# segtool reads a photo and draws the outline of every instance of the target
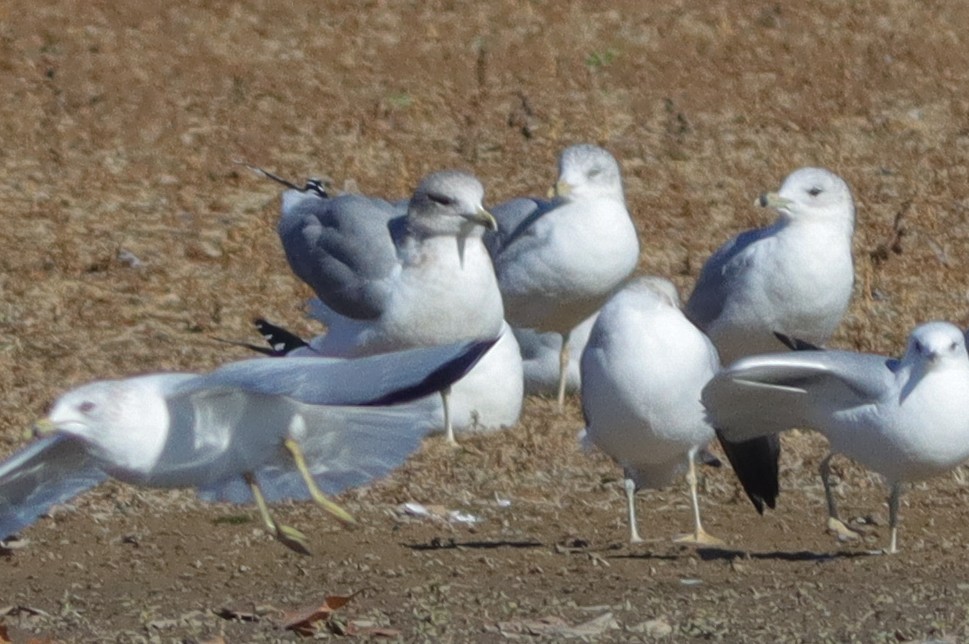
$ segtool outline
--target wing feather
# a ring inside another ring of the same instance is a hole
[[[277,228],[285,253],[293,271],[310,286],[327,305],[342,315],[358,319],[371,319],[379,316],[390,293],[386,281],[400,266],[391,226],[392,219],[401,216],[395,206],[383,200],[355,195],[345,195],[333,198],[321,198],[315,194],[288,191],[284,196],[282,215]]]
[[[0,539],[4,539],[30,525],[53,506],[67,501],[104,481],[108,476],[97,467],[79,442],[59,435],[35,440],[0,464]]]

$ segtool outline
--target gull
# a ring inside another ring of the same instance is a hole
[[[626,207],[619,166],[611,154],[600,147],[583,144],[565,148],[559,159],[559,174],[552,201],[529,198],[518,198],[492,208],[499,229],[487,239],[504,304],[506,317],[513,327],[530,328],[540,332],[554,332],[560,336],[557,397],[559,409],[563,409],[569,359],[569,334],[574,327],[597,310],[632,272],[638,262],[639,246],[636,232]]]
[[[900,361],[877,355],[839,351],[805,351],[767,354],[741,359],[717,375],[703,391],[703,401],[714,424],[728,440],[745,440],[795,427],[813,428],[823,434],[830,442],[830,451],[819,467],[829,512],[828,528],[841,534],[851,533],[839,518],[829,479],[831,457],[844,454],[883,476],[889,486],[890,542],[887,552],[896,553],[899,504],[903,484],[920,481],[954,469],[969,457],[969,357],[962,331],[947,322],[931,322],[916,327],[910,335],[905,355]]]
[[[302,188],[262,170],[256,170],[290,188],[282,194],[281,217],[276,228],[292,271],[315,291],[334,330],[347,328],[355,339],[355,343],[337,343],[342,350],[338,357],[353,357],[498,336],[505,318],[491,259],[481,240],[484,230],[497,228],[494,218],[482,207],[483,187],[473,175],[458,171],[437,171],[423,178],[405,208],[382,199],[355,195],[328,196],[318,181],[310,181]],[[448,391],[442,391],[443,407],[448,411]],[[455,442],[450,424],[446,429],[448,441]]]
[[[447,409],[441,404],[437,405],[432,433],[444,432],[449,421],[453,431],[482,432],[511,427],[518,423],[523,403],[523,363],[521,351],[510,326],[503,322],[502,330],[495,344],[466,375],[451,385]],[[328,333],[306,340],[282,327],[270,323],[263,319],[253,321],[269,346],[258,346],[243,342],[224,341],[274,356],[318,356],[337,355],[347,352],[339,343],[346,343],[352,346],[358,341],[340,319],[335,319]],[[310,303],[311,315],[330,315],[329,311],[316,300]],[[449,419],[444,419],[445,410],[449,413]]]
[[[777,333],[822,346],[834,332],[849,304],[853,283],[853,265],[851,251],[855,209],[849,187],[840,177],[825,169],[807,167],[796,170],[786,178],[778,192],[761,195],[759,205],[777,210],[778,219],[770,226],[741,233],[718,249],[703,267],[685,309],[686,315],[713,340],[724,365],[749,355],[781,350],[784,346]],[[779,440],[776,436],[762,436],[742,445],[720,441],[740,481],[759,513],[766,505],[773,508],[778,491]]]
[[[677,291],[668,280],[656,278],[639,278],[614,295],[601,310],[581,358],[582,384],[582,406],[587,426],[584,438],[597,446],[623,467],[631,543],[641,542],[635,519],[635,491],[641,487],[658,488],[668,484],[686,468],[694,516],[694,532],[676,540],[711,545],[723,543],[704,530],[701,524],[697,492],[696,457],[715,436],[714,430],[707,420],[700,399],[701,390],[719,369],[718,355],[711,342],[680,312]]]
[[[531,329],[515,328],[513,330],[520,349],[523,364],[524,394],[556,394],[559,386],[561,337],[555,333],[540,333]],[[598,313],[598,311],[569,331],[568,355],[581,356]],[[579,392],[581,383],[581,379],[578,361],[570,360],[567,368],[565,388],[565,392]]]
[[[0,540],[28,526],[54,504],[63,503],[109,477],[142,487],[195,487],[203,499],[246,503],[254,501],[269,532],[290,549],[307,555],[306,535],[273,519],[267,504],[278,500],[311,498],[343,523],[354,524],[352,516],[327,498],[321,488],[332,494],[390,472],[417,449],[433,418],[418,398],[434,393],[466,373],[495,340],[419,349],[352,360],[316,358],[260,358],[230,363],[207,374],[163,373],[89,383],[63,394],[34,429],[40,438],[0,464]]]

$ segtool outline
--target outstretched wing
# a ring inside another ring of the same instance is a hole
[[[897,361],[874,355],[837,351],[802,351],[790,353],[767,354],[741,359],[715,376],[703,391],[702,398],[711,422],[725,439],[736,442],[744,441],[795,427],[811,428],[823,432],[826,419],[836,412],[878,402],[893,391]]]
[[[349,488],[366,484],[393,471],[420,447],[422,439],[434,425],[436,417],[436,400],[424,400],[402,405],[366,408],[297,405],[306,429],[305,435],[299,442],[310,472],[321,489],[328,494],[337,494]],[[281,453],[254,472],[260,487],[269,502],[291,499],[301,500],[310,498],[306,486],[287,453]],[[250,489],[238,476],[211,487],[200,489],[199,494],[205,500],[247,503],[252,501]]]
[[[0,539],[6,538],[31,524],[53,506],[67,501],[108,478],[106,474],[94,465],[93,461],[78,442],[62,436],[52,436],[35,441],[0,464]]]
[[[314,192],[290,190],[283,194],[282,214],[277,229],[289,264],[298,277],[305,281],[328,306],[342,315],[358,319],[372,319],[380,315],[390,294],[387,278],[401,268],[392,230],[392,219],[400,216],[399,210],[384,200],[354,195],[325,198]]]
[[[300,402],[316,405],[388,405],[410,401],[440,391],[465,375],[498,339],[423,348],[351,359],[312,357],[259,358],[231,363],[203,376],[189,380],[177,387],[176,393],[215,389],[236,389],[259,394],[284,396]]]

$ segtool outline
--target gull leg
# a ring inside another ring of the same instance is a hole
[[[568,344],[569,340],[570,332],[562,333],[562,343],[560,351],[560,368],[557,398],[559,412],[564,411],[564,405],[565,393],[570,355]]]
[[[829,452],[827,456],[823,459],[819,467],[819,471],[824,488],[829,516],[827,523],[827,530],[835,534],[839,540],[851,540],[858,539],[862,536],[857,532],[847,527],[839,517],[835,501],[829,480],[830,474],[830,461],[834,457],[834,453]]]
[[[319,488],[308,469],[301,449],[296,441],[292,439],[288,439],[283,443],[292,456],[297,467],[314,501],[324,509],[346,525],[355,525],[356,521],[346,510],[327,498]]]
[[[442,399],[445,430],[445,438],[447,443],[453,445],[457,444],[454,434],[450,410],[450,399],[451,387],[449,386],[441,390],[440,394]]]
[[[891,490],[888,502],[889,509],[890,542],[888,554],[893,554],[897,553],[897,533],[898,517],[902,487],[902,482],[896,482],[891,485]]]
[[[295,552],[305,555],[311,554],[306,545],[306,536],[295,528],[277,523],[270,513],[265,499],[253,474],[245,473],[244,479],[250,488],[263,521],[266,527],[278,541]]]
[[[700,516],[697,489],[697,482],[695,456],[698,448],[693,448],[688,454],[688,462],[687,481],[689,485],[694,516],[695,528],[694,533],[679,536],[674,539],[675,542],[684,543],[691,543],[699,545],[719,546],[724,544],[724,542],[706,532],[702,526]]]
[[[627,502],[627,512],[630,531],[630,543],[634,544],[644,542],[638,533],[635,510],[635,496],[636,488],[635,481],[631,478],[627,476],[624,480],[624,484]]]

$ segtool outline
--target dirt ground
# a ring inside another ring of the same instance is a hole
[[[292,178],[327,176],[335,187],[403,198],[428,170],[470,168],[483,180],[489,203],[524,194],[543,194],[555,177],[555,157],[564,146],[585,140],[605,146],[619,159],[642,244],[640,272],[669,276],[686,293],[707,255],[731,235],[771,217],[751,203],[799,165],[827,166],[847,178],[858,204],[856,297],[832,345],[899,354],[909,329],[930,318],[969,323],[969,5],[958,0],[918,3],[901,0],[754,2],[707,0],[588,2],[212,2],[128,3],[6,0],[0,4],[0,386],[0,455],[13,452],[59,392],[88,380],[160,370],[203,370],[246,353],[213,341],[214,336],[256,340],[249,320],[261,314],[308,335],[319,331],[302,313],[308,290],[289,272],[277,238],[278,188],[236,164],[250,161]],[[581,637],[617,641],[967,641],[969,637],[968,490],[961,471],[916,487],[903,501],[900,555],[868,555],[887,541],[885,490],[875,476],[844,460],[836,462],[844,512],[865,519],[870,536],[862,543],[839,543],[823,530],[823,497],[816,471],[824,443],[809,433],[786,436],[780,508],[757,517],[726,468],[704,472],[702,504],[708,529],[729,544],[721,549],[693,549],[669,540],[691,526],[685,485],[639,496],[644,545],[628,546],[619,469],[604,457],[579,451],[573,438],[582,421],[575,398],[563,416],[544,398],[528,398],[520,426],[448,449],[436,438],[392,478],[340,498],[364,526],[346,532],[308,504],[283,505],[278,515],[309,534],[314,557],[292,554],[263,533],[254,508],[204,505],[187,492],[154,492],[107,483],[23,532],[21,547],[0,557],[0,631],[15,641],[258,641],[299,638],[281,627],[290,613],[322,604],[326,596],[358,594],[315,635],[454,641]],[[469,512],[481,520],[472,525],[402,515],[405,501]]]

